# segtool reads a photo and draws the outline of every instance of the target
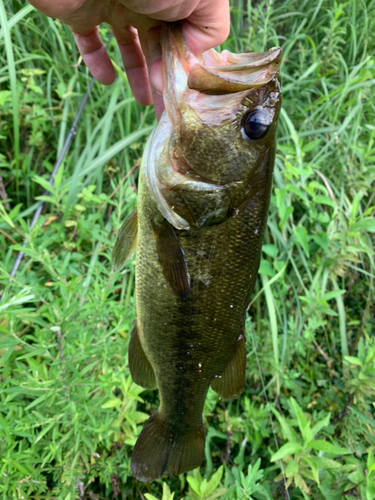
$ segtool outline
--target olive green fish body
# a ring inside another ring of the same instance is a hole
[[[206,395],[210,385],[225,399],[237,398],[244,387],[246,354],[244,327],[246,309],[256,280],[269,205],[275,150],[275,133],[281,98],[278,74],[281,51],[277,49],[268,53],[235,55],[225,52],[221,56],[212,50],[197,61],[189,52],[178,27],[173,25],[164,29],[162,41],[167,87],[165,98],[166,110],[148,142],[141,165],[137,213],[126,222],[114,250],[114,262],[123,262],[137,233],[136,285],[137,321],[129,348],[129,361],[133,379],[145,387],[159,389],[160,407],[145,425],[133,452],[132,471],[139,480],[149,481],[161,476],[166,471],[177,474],[199,466],[204,457],[204,431],[202,425],[202,413]]]

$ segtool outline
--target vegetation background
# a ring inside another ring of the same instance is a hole
[[[0,0],[0,163],[2,179],[0,194],[0,291],[6,291],[0,306],[0,489],[1,499],[187,499],[359,499],[375,499],[375,341],[374,245],[375,233],[375,2],[367,0],[278,0],[252,3],[232,0],[232,32],[224,47],[237,52],[260,51],[280,44],[284,50],[282,77],[284,99],[279,128],[274,187],[260,273],[247,321],[248,368],[245,391],[237,401],[223,402],[210,390],[203,419],[207,430],[206,460],[199,470],[142,485],[132,477],[129,466],[132,448],[145,420],[157,406],[157,395],[131,383],[126,352],[135,312],[133,260],[120,275],[111,269],[111,252],[119,227],[136,204],[138,167],[146,140],[155,123],[153,110],[140,107],[131,95],[114,41],[108,46],[119,76],[110,88],[95,83],[72,145],[52,187],[46,183],[90,81],[68,28],[16,0]],[[7,279],[24,239],[26,256],[10,288]],[[45,199],[45,208],[32,232],[27,229],[37,202]],[[102,38],[108,39],[109,29],[101,27]]]

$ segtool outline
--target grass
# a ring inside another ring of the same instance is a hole
[[[0,494],[2,499],[103,499],[110,498],[211,500],[287,498],[282,473],[291,499],[373,499],[375,495],[374,466],[375,430],[375,273],[374,250],[375,228],[375,58],[375,1],[341,1],[315,0],[232,4],[232,30],[224,47],[237,52],[259,51],[281,44],[285,61],[282,68],[283,110],[280,119],[273,194],[258,283],[249,309],[247,382],[240,399],[227,404],[210,391],[206,402],[204,418],[207,433],[206,460],[199,470],[143,485],[132,478],[129,465],[132,448],[146,418],[157,405],[157,395],[131,383],[126,352],[135,312],[133,260],[119,276],[111,270],[111,251],[119,226],[136,205],[138,168],[145,142],[155,123],[153,110],[140,107],[131,96],[114,41],[108,46],[119,76],[110,88],[95,83],[72,145],[51,189],[42,193],[90,81],[68,29],[15,0],[0,3],[0,167],[7,198],[0,203],[0,291],[6,291],[0,308]],[[14,260],[25,239],[25,258],[9,289],[8,280]],[[45,199],[45,210],[31,232],[27,227],[39,199]],[[108,29],[100,28],[104,41],[109,37]],[[277,450],[270,420],[271,413],[278,446]],[[268,401],[261,386],[263,378]]]

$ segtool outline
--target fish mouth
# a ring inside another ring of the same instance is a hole
[[[282,59],[282,50],[279,46],[267,52],[256,53],[234,54],[226,50],[219,54],[214,48],[206,51],[199,57],[195,57],[191,52],[183,35],[180,23],[168,23],[163,26],[161,38],[165,76],[165,80],[167,84],[167,101],[171,90],[175,95],[186,90],[194,90],[204,94],[215,95],[230,94],[248,90],[265,85],[273,79],[278,78],[279,68]]]
[[[253,53],[236,55],[224,50],[220,55],[227,65],[213,66],[206,64],[211,62],[210,51],[204,54],[205,64],[197,63],[192,67],[188,77],[188,87],[199,92],[212,95],[216,95],[234,93],[265,85],[277,75],[279,71],[279,66],[282,56],[282,48],[276,48],[268,52],[262,53]]]
[[[198,57],[192,54],[184,37],[180,23],[167,23],[162,27],[161,38],[165,87],[163,95],[165,110],[146,148],[142,162],[146,171],[146,175],[149,191],[160,213],[178,230],[188,230],[191,223],[180,214],[172,195],[172,190],[179,187],[182,198],[190,191],[198,193],[219,192],[224,188],[228,189],[228,184],[220,184],[213,173],[207,177],[201,170],[200,165],[190,165],[184,152],[191,147],[187,130],[195,127],[191,124],[200,124],[200,133],[211,127],[217,130],[223,124],[233,130],[235,120],[239,120],[237,113],[245,106],[244,101],[252,102],[249,93],[269,94],[269,104],[265,105],[271,121],[280,102],[280,88],[278,76],[283,50],[277,48],[261,53],[233,54],[226,50],[220,53],[213,49],[208,50]],[[219,219],[222,214],[214,212],[213,218]],[[241,125],[237,123],[239,135]]]

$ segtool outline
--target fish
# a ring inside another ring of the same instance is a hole
[[[209,386],[224,400],[236,399],[244,389],[246,360],[245,315],[257,277],[269,208],[276,146],[276,130],[281,104],[279,69],[283,51],[278,47],[262,53],[233,54],[225,50],[220,53],[213,49],[196,58],[190,51],[179,23],[167,23],[162,27],[161,40],[165,85],[164,99],[165,109],[145,148],[140,168],[137,207],[120,229],[113,251],[113,266],[119,270],[136,250],[136,302],[137,316],[129,344],[129,367],[133,381],[146,389],[159,389],[160,406],[146,422],[132,452],[131,471],[140,482],[151,482],[166,473],[181,474],[199,466],[205,457],[205,432],[202,421],[202,413]]]

